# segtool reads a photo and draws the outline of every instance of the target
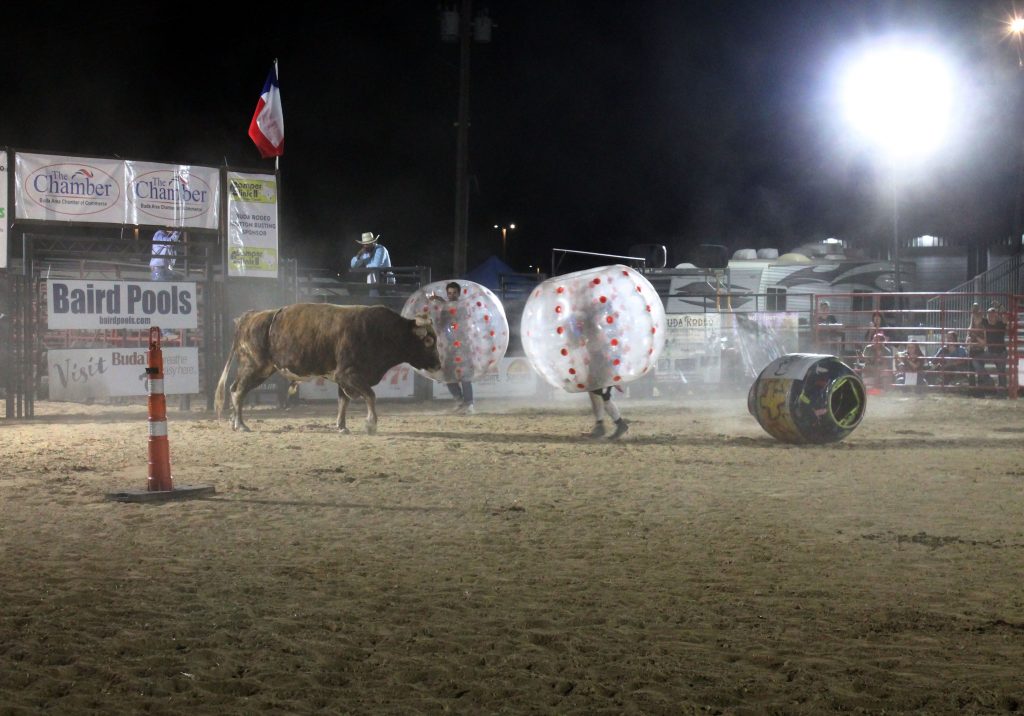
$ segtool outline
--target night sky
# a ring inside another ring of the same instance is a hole
[[[870,250],[892,240],[892,185],[872,151],[853,141],[838,117],[834,89],[841,61],[865,40],[898,30],[922,38],[949,58],[960,79],[955,132],[944,151],[906,174],[900,191],[901,233],[982,242],[1004,239],[1012,232],[1024,127],[1024,70],[1019,69],[1016,43],[1004,37],[1009,2],[827,0],[775,2],[476,2],[495,22],[491,43],[472,46],[469,266],[502,251],[495,223],[516,222],[507,253],[513,268],[549,267],[551,247],[625,253],[632,243],[666,244],[671,265],[691,258],[698,243],[783,250],[834,235]],[[282,252],[306,265],[342,270],[363,230],[380,233],[396,265],[428,264],[437,280],[451,274],[459,47],[440,41],[439,4],[426,2],[337,3],[330,12],[300,2],[259,13],[236,8],[229,22],[207,20],[202,7],[173,4],[82,12],[58,3],[40,3],[11,17],[0,47],[0,143],[19,150],[272,170],[274,161],[261,159],[246,132],[268,69],[279,58],[285,125],[285,155],[280,159]]]

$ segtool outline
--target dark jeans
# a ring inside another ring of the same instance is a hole
[[[986,384],[992,384],[992,377],[987,368],[986,363],[993,363],[997,374],[998,386],[1001,388],[1007,388],[1006,357],[1005,353],[989,353],[987,352],[979,356],[972,357],[972,368],[977,377],[977,383]],[[975,385],[976,383],[973,377],[970,385]]]
[[[448,383],[446,385],[453,398],[457,401],[461,401],[467,405],[472,405],[474,401],[472,383],[469,381],[460,381],[462,382]]]

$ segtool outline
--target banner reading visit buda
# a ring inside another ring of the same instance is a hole
[[[275,175],[252,174],[227,172],[228,220],[228,276],[278,278],[278,195]]]

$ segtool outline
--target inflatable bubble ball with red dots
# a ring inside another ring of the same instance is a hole
[[[552,277],[533,290],[524,308],[521,325],[521,337],[525,352],[535,370],[552,385],[570,392],[583,392],[636,381],[653,369],[664,346],[666,335],[666,317],[662,301],[649,281],[638,272],[623,265],[613,265]]]
[[[426,314],[431,318],[438,338],[438,346],[441,362],[441,382],[475,381],[487,373],[497,372],[498,364],[505,354],[509,340],[509,326],[502,303],[490,289],[475,282],[460,279],[428,283],[409,296],[401,311],[402,317],[410,318]],[[450,300],[446,288],[451,283],[459,284],[455,300]],[[425,377],[437,380],[440,376],[419,371]]]

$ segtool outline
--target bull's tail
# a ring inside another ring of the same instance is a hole
[[[223,410],[226,394],[228,378],[231,366],[237,353],[240,334],[239,326],[241,318],[236,321],[236,327],[231,348],[226,359],[224,367],[216,388],[215,395],[215,411],[218,419],[223,418]]]

